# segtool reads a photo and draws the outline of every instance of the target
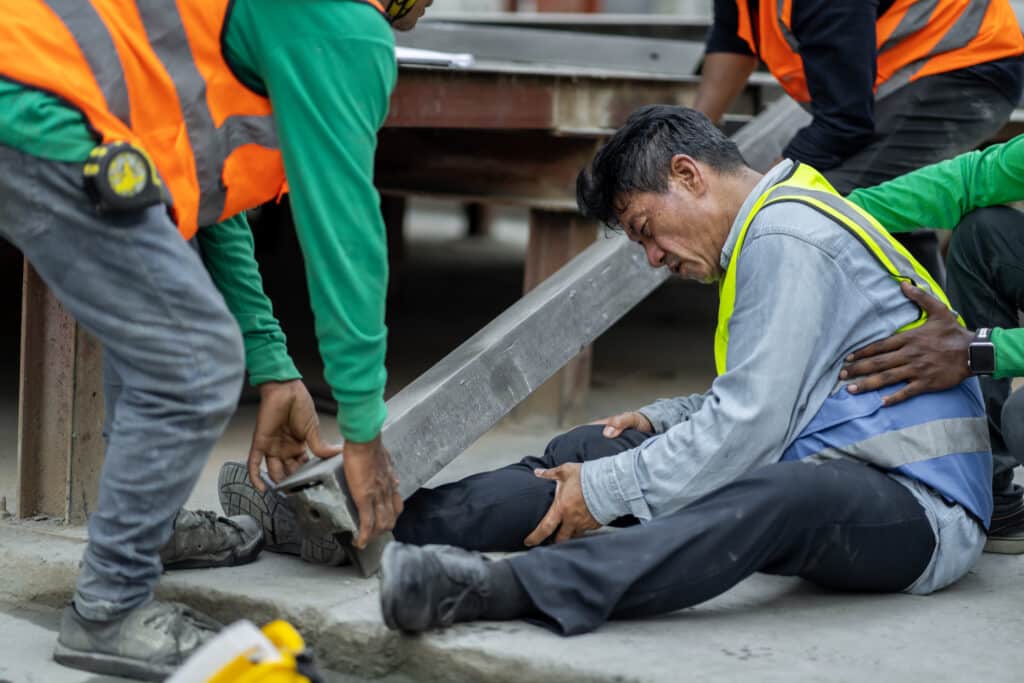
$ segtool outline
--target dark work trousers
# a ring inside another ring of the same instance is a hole
[[[629,429],[614,439],[601,437],[600,427],[589,426],[575,429],[552,440],[541,457],[527,457],[519,462],[494,471],[479,474],[433,489],[422,489],[408,499],[393,533],[399,541],[420,545],[440,543],[481,551],[513,551],[527,549],[523,542],[539,523],[554,501],[555,482],[535,477],[535,468],[552,468],[568,462],[579,463],[613,455],[639,445],[651,435]],[[634,517],[618,521],[617,525],[636,524]]]
[[[920,79],[905,86],[875,104],[876,141],[824,174],[842,195],[855,189],[875,185],[933,163],[944,160],[973,149],[996,134],[1007,121],[1016,104],[994,84],[967,71],[956,71]],[[935,231],[923,230],[896,237],[942,285],[944,270]]]
[[[969,328],[992,327],[1012,329],[1020,326],[1018,313],[1024,306],[1024,214],[1008,207],[991,207],[977,210],[966,216],[954,232],[947,261],[948,273],[947,291],[953,305],[961,314]],[[1011,380],[981,377],[981,387],[986,406],[993,453],[993,490],[996,517],[1021,505],[1024,490],[1013,482],[1013,468],[1024,463],[1024,393],[1011,394]]]
[[[692,606],[720,594],[755,572],[799,576],[820,585],[838,590],[886,592],[907,589],[928,566],[936,541],[923,508],[905,488],[875,468],[849,461],[832,461],[821,465],[793,462],[770,465],[751,472],[673,514],[611,533],[592,535],[562,544],[540,547],[510,559],[512,568],[546,622],[567,636],[592,630],[608,619],[650,616]],[[642,442],[646,435],[632,431],[613,441],[603,438],[600,427],[579,427],[551,441],[543,458],[527,458],[522,463],[415,494],[408,502],[394,533],[399,540],[416,544],[443,543],[484,550],[517,550],[548,509],[554,490],[553,482],[536,478],[531,469],[604,457]]]

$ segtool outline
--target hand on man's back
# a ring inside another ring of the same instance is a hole
[[[918,327],[869,345],[850,355],[840,375],[842,379],[861,378],[847,387],[851,393],[862,393],[886,387],[901,382],[907,382],[907,386],[884,398],[885,405],[893,405],[922,393],[949,389],[971,375],[967,362],[968,347],[974,335],[958,323],[955,315],[947,306],[924,290],[905,282],[900,285],[904,295],[928,314],[928,322]]]

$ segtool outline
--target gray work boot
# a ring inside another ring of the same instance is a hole
[[[263,534],[257,521],[249,516],[222,517],[211,511],[189,511],[182,508],[175,519],[172,537],[159,553],[165,570],[207,568],[241,565],[254,561],[263,547]]]
[[[487,559],[479,553],[448,546],[437,545],[415,546],[392,541],[385,547],[380,574],[380,598],[384,622],[390,629],[411,632],[418,632],[451,626],[454,622],[473,620],[482,615],[490,595],[488,579]]]
[[[261,479],[268,489],[262,493],[251,484],[245,464],[227,461],[222,467],[218,479],[218,495],[225,515],[249,515],[260,523],[268,551],[287,554],[298,555],[306,562],[335,566],[347,564],[348,560],[345,551],[332,536],[309,537],[303,532],[286,496],[271,490],[274,485],[265,472],[261,472]]]
[[[101,674],[118,676],[149,681],[161,681],[168,677],[197,649],[220,630],[221,626],[218,622],[179,603],[154,601],[127,612],[113,621],[91,621],[78,614],[73,605],[68,605],[63,612],[54,659],[65,666]]]

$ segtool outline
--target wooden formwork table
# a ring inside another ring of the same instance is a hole
[[[653,103],[691,104],[697,88],[697,77],[608,72],[581,68],[480,62],[471,69],[402,68],[385,128],[380,132],[376,171],[378,187],[389,196],[421,195],[528,207],[530,215],[524,290],[531,289],[591,243],[598,227],[575,213],[575,178],[602,140],[638,106]],[[19,387],[18,516],[44,514],[78,523],[94,509],[103,451],[99,346],[66,313],[27,263],[23,283],[23,312]],[[526,410],[567,417],[585,396],[590,376],[590,351],[585,348],[560,374],[535,392]],[[737,111],[753,114],[757,96],[748,90]]]

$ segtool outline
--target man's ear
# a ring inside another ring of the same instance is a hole
[[[700,167],[694,159],[688,155],[682,154],[677,154],[672,157],[671,162],[671,177],[678,183],[692,194],[698,196],[704,192],[705,186],[704,178]]]

